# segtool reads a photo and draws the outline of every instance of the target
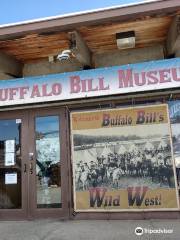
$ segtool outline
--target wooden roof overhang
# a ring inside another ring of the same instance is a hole
[[[4,52],[9,55],[24,63],[32,61],[40,60],[52,55],[56,55],[61,51],[69,47],[69,34],[67,33],[75,30],[79,32],[86,43],[90,51],[94,54],[102,53],[118,49],[117,48],[115,36],[117,32],[131,31],[131,30],[135,31],[136,37],[136,48],[151,46],[155,44],[160,44],[165,42],[170,25],[174,16],[180,13],[180,0],[158,0],[160,1],[148,2],[143,4],[139,4],[121,7],[111,8],[102,10],[92,11],[84,13],[72,14],[66,16],[62,16],[15,24],[0,26],[0,51]]]

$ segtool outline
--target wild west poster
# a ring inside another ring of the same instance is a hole
[[[128,108],[78,112],[71,113],[72,152],[74,200],[75,211],[104,211],[157,210],[178,209],[178,203],[177,184],[175,178],[175,170],[173,160],[167,104],[158,105]]]

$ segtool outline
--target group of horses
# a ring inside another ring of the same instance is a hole
[[[85,162],[82,161],[77,164],[75,172],[76,188],[78,190],[86,190],[90,187],[97,187],[104,186],[114,188],[118,188],[123,177],[139,178],[148,178],[150,182],[160,184],[160,186],[165,185],[169,187],[174,187],[173,170],[170,153],[168,146],[167,148],[156,150],[158,149],[141,151],[131,152],[127,152],[123,154],[111,153],[106,156],[102,156],[98,157],[95,161],[91,161],[89,165]]]

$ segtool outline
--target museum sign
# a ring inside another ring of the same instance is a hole
[[[171,59],[149,62],[104,68],[94,69],[76,72],[64,73],[40,76],[24,78],[12,80],[6,80],[0,81],[0,106],[4,106],[22,104],[38,103],[43,102],[57,101],[86,98],[90,97],[114,95],[157,90],[176,88],[180,87],[180,57]]]

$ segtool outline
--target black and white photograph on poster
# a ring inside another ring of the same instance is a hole
[[[174,188],[175,185],[171,153],[170,137],[168,132],[168,128],[164,128],[164,126],[158,124],[153,126],[149,125],[141,126],[141,130],[138,126],[133,126],[133,133],[132,130],[132,126],[121,127],[103,129],[80,130],[81,134],[74,134],[74,156],[76,187],[77,190],[85,190],[89,187],[105,187],[117,189],[120,188],[126,188],[130,185],[133,186],[148,186],[152,189],[159,188]]]
[[[176,100],[174,101],[169,101],[168,106],[169,104],[169,111],[171,124],[172,136],[173,147],[175,162],[177,178],[177,182],[180,189],[180,100]],[[180,190],[179,193],[180,195]]]

